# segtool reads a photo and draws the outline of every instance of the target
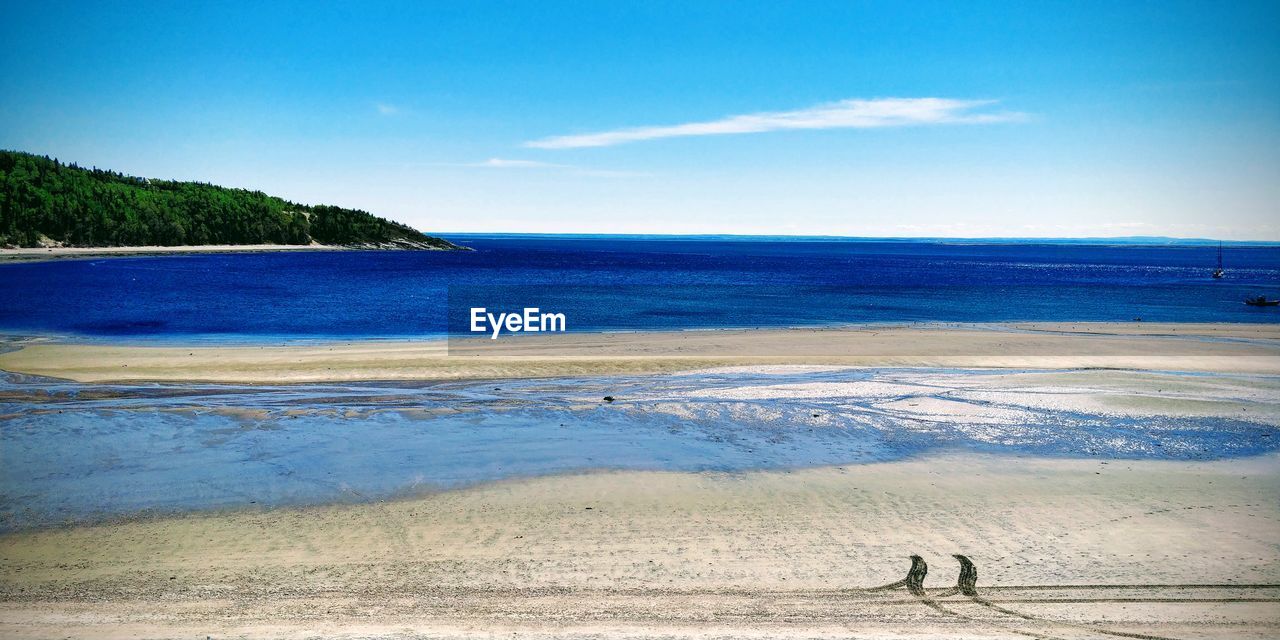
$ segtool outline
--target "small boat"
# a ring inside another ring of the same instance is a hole
[[[1280,299],[1274,300],[1269,300],[1264,296],[1260,295],[1255,297],[1245,299],[1245,304],[1252,306],[1280,306]]]
[[[1224,277],[1225,273],[1223,266],[1223,256],[1222,243],[1219,244],[1217,256],[1217,267],[1212,273],[1212,277],[1216,279],[1220,279]]]

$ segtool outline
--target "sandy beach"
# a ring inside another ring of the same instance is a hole
[[[1006,325],[933,325],[836,328],[557,334],[499,340],[476,338],[409,342],[368,341],[247,346],[171,346],[119,345],[41,340],[18,343],[19,349],[0,355],[0,370],[89,382],[118,381],[194,381],[262,383],[371,380],[436,380],[658,373],[716,367],[768,365],[818,365],[916,367],[1105,368],[1280,374],[1280,324],[1166,324],[1136,323],[1033,323]]]
[[[0,640],[1280,640],[1280,21],[1280,2],[738,2],[4,3],[5,62],[0,78]]]
[[[596,473],[514,481],[402,500],[354,506],[242,511],[0,536],[3,577],[0,634],[10,638],[64,637],[260,637],[365,636],[478,637],[500,632],[536,637],[992,637],[1106,637],[1088,629],[1146,633],[1148,637],[1268,637],[1280,632],[1280,460],[1274,457],[1215,463],[1010,459],[980,456],[946,456],[903,463],[746,474]],[[1003,611],[945,591],[956,584],[959,568],[951,554],[965,554],[978,569],[978,594]],[[903,589],[869,590],[904,578],[915,554],[928,562],[925,597]]]
[[[71,380],[26,396],[20,383],[8,392],[12,407],[38,402],[42,413],[105,411],[127,421],[149,415],[213,419],[207,450],[237,454],[224,439],[264,431],[318,456],[306,434],[341,420],[363,432],[393,426],[408,448],[412,434],[444,430],[443,415],[484,432],[468,415],[522,415],[539,403],[558,402],[586,422],[635,417],[724,425],[724,430],[672,441],[681,448],[759,432],[763,449],[747,458],[788,460],[794,449],[837,445],[820,434],[842,415],[895,421],[922,436],[957,427],[991,452],[936,448],[889,461],[737,471],[610,470],[606,448],[598,468],[511,477],[445,490],[429,488],[372,498],[341,478],[331,479],[342,500],[317,505],[267,505],[253,487],[229,489],[233,506],[177,513],[144,511],[90,523],[27,528],[0,534],[0,636],[18,638],[322,637],[746,638],[780,637],[1163,638],[1267,638],[1280,631],[1280,456],[1264,446],[1280,422],[1280,329],[1273,325],[1099,324],[1082,323],[561,335],[510,343],[381,342],[256,346],[142,346],[27,340],[0,356],[3,371]],[[1051,456],[996,452],[1017,438],[1044,439],[1106,419],[1119,430],[1081,440],[1076,454]],[[230,387],[210,386],[191,405],[170,400],[193,381],[249,385],[284,399],[315,392],[317,400],[243,408]],[[1171,460],[1102,452],[1148,422],[1179,448]],[[278,477],[310,482],[307,469],[267,451],[267,440],[252,436],[242,473],[261,456]],[[1222,458],[1208,446],[1262,446],[1266,453]],[[628,388],[613,404],[601,402],[610,376],[626,377]],[[495,378],[507,381],[455,387],[443,398],[428,385]],[[129,400],[153,387],[92,387],[160,380],[153,400]],[[412,380],[429,386],[406,388],[366,386],[368,380]],[[340,447],[334,459],[350,474],[356,453]],[[619,443],[636,447],[642,434],[625,425]],[[404,464],[389,450],[366,452],[393,467]],[[871,378],[853,376],[862,367],[888,367]],[[124,459],[112,473],[128,473],[140,463]],[[495,446],[463,443],[440,454]],[[1021,426],[1048,417],[1035,436]],[[982,377],[954,367],[990,368]],[[928,566],[912,574],[914,555]]]

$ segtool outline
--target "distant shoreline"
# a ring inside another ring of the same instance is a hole
[[[0,264],[11,262],[39,262],[66,259],[153,256],[191,254],[245,253],[291,252],[308,251],[346,251],[379,250],[383,248],[376,247],[329,245],[313,244],[303,245],[253,244],[249,245],[204,245],[93,247],[63,247],[0,249]],[[415,249],[388,247],[384,250],[436,250],[423,248]]]
[[[1195,247],[1264,248],[1280,247],[1280,240],[1254,240],[1199,238],[1160,236],[1094,236],[1078,237],[954,236],[870,236],[813,234],[657,233],[529,232],[493,232],[459,231],[455,232],[440,232],[442,237],[474,239],[554,239],[563,240],[594,239],[668,241],[704,241],[830,243],[908,243],[981,246],[999,245],[1052,246],[1178,247],[1191,248]]]
[[[461,239],[501,238],[506,239],[608,239],[664,241],[715,241],[812,243],[816,242],[859,243],[903,243],[1014,246],[1018,245],[1163,247],[1199,248],[1222,245],[1231,249],[1280,247],[1280,241],[1217,240],[1196,238],[1148,237],[1047,238],[875,237],[806,235],[666,234],[519,233],[458,232],[444,235]],[[425,247],[324,245],[313,243],[305,245],[272,244],[78,247],[46,247],[0,248],[0,264],[20,262],[46,262],[55,260],[178,255],[191,254],[293,252],[310,251],[427,250],[448,250]],[[458,250],[472,250],[466,246],[458,246]]]

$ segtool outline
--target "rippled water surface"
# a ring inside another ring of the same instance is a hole
[[[365,500],[505,478],[594,469],[632,469],[736,471],[876,462],[950,450],[1070,457],[1208,459],[1259,454],[1280,449],[1276,394],[1280,383],[1262,376],[1194,392],[1129,394],[1080,387],[1036,386],[1034,371],[1007,383],[1008,372],[787,368],[619,378],[447,383],[270,386],[189,385],[88,385],[8,375],[0,385],[0,497],[3,530],[148,512]],[[1136,400],[1154,401],[1159,409],[1125,409]],[[1194,376],[1200,385],[1215,383],[1216,376]]]
[[[1280,297],[1280,246],[1226,247],[1226,278],[1211,279],[1217,246],[1168,246],[976,243],[763,238],[747,239],[672,239],[635,237],[460,236],[452,239],[476,249],[468,252],[318,252],[118,258],[0,265],[0,331],[186,340],[203,336],[241,339],[331,337],[419,337],[463,330],[470,306],[509,310],[533,306],[566,314],[570,330],[715,328],[921,321],[993,322],[1014,321],[1101,321],[1280,322],[1280,311],[1243,305],[1244,297]],[[34,296],[33,291],[57,291],[57,295]]]

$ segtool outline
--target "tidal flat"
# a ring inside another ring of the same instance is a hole
[[[7,637],[423,637],[730,638],[847,636],[1022,637],[1267,638],[1280,628],[1280,378],[1271,326],[1083,324],[580,335],[518,347],[526,353],[465,356],[420,343],[233,347],[120,346],[18,342],[0,362],[0,499],[0,635]],[[796,352],[777,362],[760,348]]]
[[[85,384],[9,374],[0,379],[0,440],[5,460],[0,476],[3,530],[92,523],[133,517],[261,506],[299,506],[390,499],[508,479],[596,471],[742,472],[890,462],[956,452],[1009,456],[1114,460],[1216,460],[1264,455],[1280,450],[1280,377],[1250,375],[1025,370],[887,369],[786,366],[710,370],[664,375],[445,382],[339,383],[270,386],[179,383]]]

